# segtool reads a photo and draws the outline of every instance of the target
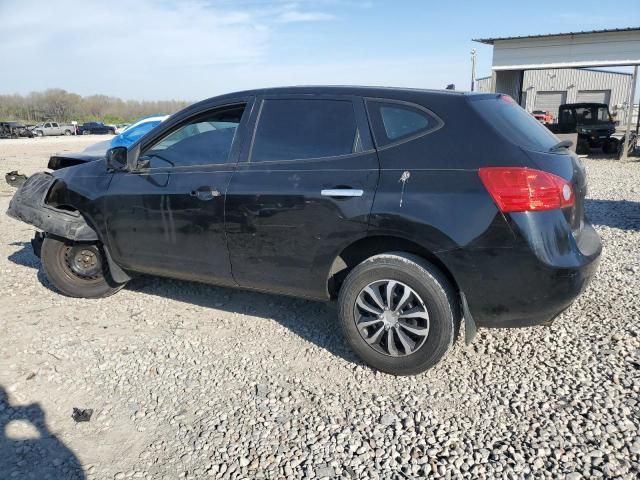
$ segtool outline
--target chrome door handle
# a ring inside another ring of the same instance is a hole
[[[201,187],[197,189],[190,192],[190,196],[194,196],[203,201],[207,201],[220,196],[220,192],[212,188],[206,187]]]
[[[363,190],[359,189],[337,188],[339,189],[325,189],[321,190],[321,195],[331,197],[360,197],[364,194]]]

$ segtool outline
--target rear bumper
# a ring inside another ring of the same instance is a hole
[[[449,267],[466,297],[471,315],[478,327],[521,327],[547,324],[568,307],[584,290],[596,272],[602,247],[599,236],[590,224],[585,224],[578,234],[573,234],[559,211],[511,214],[510,222],[516,236],[513,248],[460,250],[443,253],[442,260]]]

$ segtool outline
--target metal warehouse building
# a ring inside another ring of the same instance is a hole
[[[559,69],[525,70],[523,76],[521,98],[521,106],[531,112],[535,110],[549,111],[556,117],[559,105],[566,103],[589,102],[605,103],[609,105],[612,115],[623,124],[625,120],[625,104],[632,81],[631,74],[592,69],[567,68]],[[477,91],[484,92],[493,92],[492,76],[477,79],[476,86]]]

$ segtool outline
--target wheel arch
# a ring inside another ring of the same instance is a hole
[[[374,255],[396,251],[414,254],[424,259],[438,268],[451,283],[456,292],[461,293],[460,287],[449,269],[432,251],[413,241],[402,237],[389,235],[376,235],[362,238],[353,242],[343,249],[333,262],[329,271],[327,282],[327,290],[329,298],[336,299],[342,283],[351,269],[366,259]]]

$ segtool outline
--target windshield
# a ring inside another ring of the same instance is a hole
[[[501,134],[512,142],[526,149],[537,151],[548,151],[558,144],[559,139],[537,120],[518,105],[511,97],[499,94],[494,96],[469,96],[470,103],[477,112]]]
[[[575,109],[575,114],[578,124],[592,124],[612,121],[608,111],[608,108],[603,106],[598,107],[596,106],[592,106],[588,107],[579,107]]]
[[[140,125],[130,127],[121,134],[124,138],[133,142],[143,136],[156,126],[162,122],[159,120],[157,121],[152,121],[139,124]]]

